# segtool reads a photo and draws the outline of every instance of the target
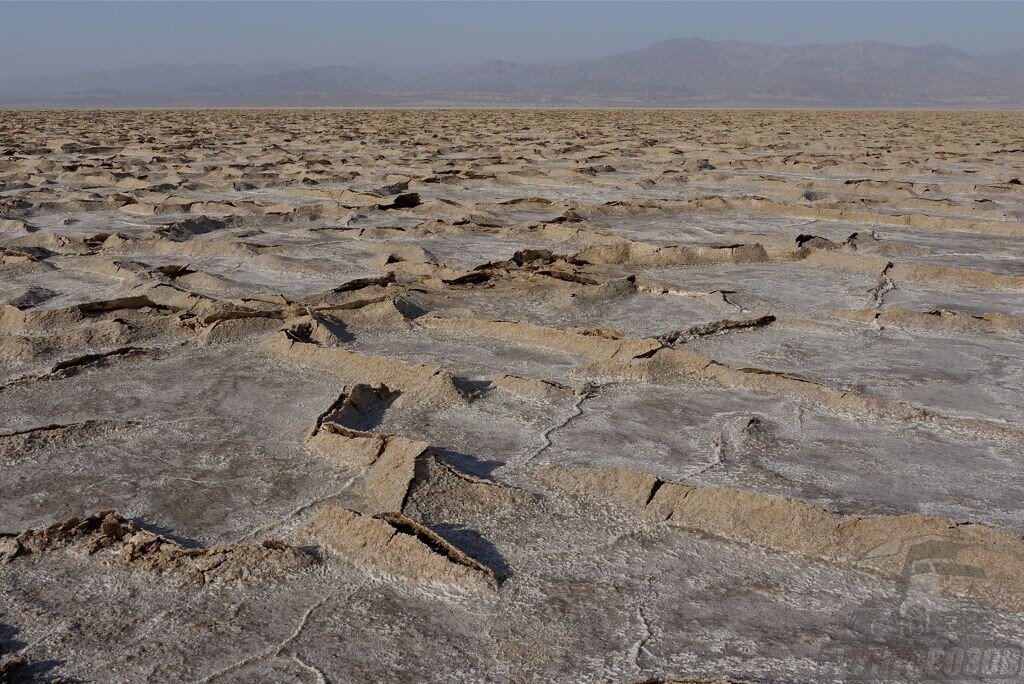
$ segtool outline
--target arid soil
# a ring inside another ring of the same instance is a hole
[[[3,112],[0,129],[0,679],[130,682],[592,681],[635,682],[1021,681],[1024,643],[1024,184],[1024,114],[907,112],[250,110]]]

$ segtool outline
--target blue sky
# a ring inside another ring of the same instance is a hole
[[[157,63],[190,64],[214,62],[247,63],[279,60],[312,65],[376,62],[390,64],[454,64],[490,59],[530,62],[560,61],[599,56],[639,48],[662,39],[695,36],[711,40],[736,40],[773,44],[824,43],[869,40],[909,45],[943,42],[974,53],[1024,48],[1024,2],[557,2],[0,2],[0,77],[54,74]]]

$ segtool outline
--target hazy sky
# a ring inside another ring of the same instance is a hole
[[[773,44],[822,43],[869,40],[910,45],[943,42],[977,54],[1024,47],[1024,2],[660,2],[262,2],[0,2],[0,77],[54,74],[157,63],[192,64],[207,62],[247,63],[282,60],[312,65],[376,62],[392,64],[452,64],[488,59],[541,62],[601,56],[642,47],[666,38],[695,36],[711,40],[738,40]]]

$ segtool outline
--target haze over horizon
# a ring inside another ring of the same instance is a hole
[[[177,65],[286,63],[298,67],[375,64],[386,66],[463,66],[493,59],[534,65],[592,59],[641,49],[659,41],[692,36],[711,41],[735,41],[778,46],[875,42],[907,46],[944,44],[977,56],[1024,48],[1019,28],[1024,25],[1024,3],[996,2],[678,2],[533,2],[527,8],[516,2],[260,2],[157,2],[113,3],[87,2],[0,3],[0,21],[18,30],[9,32],[0,46],[0,79],[62,75],[157,64]]]

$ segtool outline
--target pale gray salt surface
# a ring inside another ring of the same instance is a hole
[[[692,341],[686,348],[709,355],[723,362],[742,367],[768,367],[873,396],[906,400],[916,405],[932,407],[947,415],[985,418],[1011,423],[1024,409],[1019,389],[1024,379],[1024,352],[1019,339],[1009,339],[996,335],[979,335],[974,338],[912,336],[897,329],[873,329],[865,324],[851,323],[847,326],[815,331],[803,327],[789,328],[784,321],[755,332],[744,331]],[[853,377],[859,380],[847,385],[843,379]]]
[[[996,438],[966,440],[952,431],[926,426],[872,423],[805,408],[799,404],[753,393],[739,398],[728,392],[650,385],[640,387],[614,384],[597,389],[595,396],[582,404],[583,414],[559,432],[541,458],[546,462],[588,466],[639,468],[668,480],[684,480],[720,486],[748,488],[775,495],[802,498],[843,513],[866,514],[914,510],[934,515],[984,521],[1024,532],[1024,523],[1015,501],[1024,483],[1016,467],[1017,445]],[[946,490],[950,472],[961,474],[956,492]]]

